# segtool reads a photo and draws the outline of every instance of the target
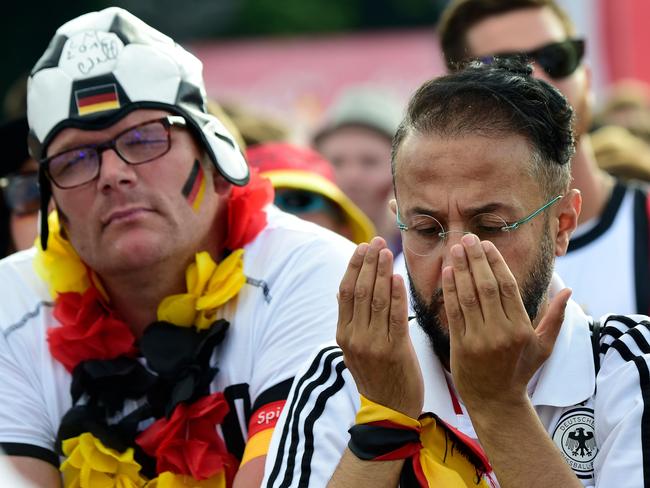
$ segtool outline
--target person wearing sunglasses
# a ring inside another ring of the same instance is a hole
[[[591,73],[583,58],[588,45],[578,36],[571,20],[555,0],[452,0],[441,16],[438,31],[447,68],[452,71],[473,58],[489,63],[496,58],[522,57],[533,63],[535,75],[558,88],[568,99],[575,111],[576,154],[572,160],[572,174],[575,187],[582,192],[583,204],[578,227],[573,235],[566,255],[557,259],[556,270],[573,290],[573,297],[587,312],[596,316],[615,310],[620,313],[650,313],[650,255],[648,251],[650,239],[650,215],[648,190],[637,184],[617,180],[598,166],[588,130],[592,121],[592,106]]]
[[[288,409],[274,432],[265,472],[266,488],[315,486],[373,488],[420,487],[463,488],[640,487],[647,478],[645,433],[650,359],[650,317],[638,315],[608,315],[597,321],[585,314],[553,269],[555,258],[565,253],[581,207],[581,193],[572,187],[570,162],[573,155],[572,110],[564,96],[551,85],[532,76],[533,68],[517,59],[499,59],[487,64],[476,61],[458,71],[424,83],[413,95],[392,143],[395,198],[390,203],[402,240],[410,284],[410,296],[401,275],[394,272],[392,253],[380,236],[357,247],[338,289],[339,316],[336,343],[324,344],[301,369],[288,400]],[[604,334],[593,341],[590,329],[602,326]],[[413,302],[414,316],[409,318],[408,299]]]
[[[0,143],[4,152],[2,168],[0,172],[0,193],[2,193],[2,202],[0,206],[0,221],[3,230],[0,243],[1,255],[5,256],[15,251],[26,249],[32,246],[37,235],[38,228],[37,221],[40,202],[38,186],[38,164],[28,155],[27,144],[28,127],[26,118],[19,118],[4,123],[0,127]]]
[[[274,203],[282,210],[329,229],[357,243],[368,242],[376,235],[374,226],[370,220],[343,192],[334,182],[334,172],[330,163],[319,153],[309,148],[283,142],[268,142],[248,147],[246,153],[248,162],[273,184],[275,191]]]
[[[297,368],[316,346],[334,337],[336,320],[336,289],[355,246],[343,237],[300,220],[274,206],[272,183],[250,171],[237,141],[219,118],[209,113],[201,62],[177,43],[121,8],[113,7],[74,18],[60,27],[30,74],[27,93],[30,153],[38,162],[40,233],[36,246],[2,259],[0,268],[0,447],[21,473],[39,487],[156,486],[259,487],[271,432],[282,410]],[[7,197],[19,203],[19,180],[7,179]],[[51,198],[55,209],[47,215]]]

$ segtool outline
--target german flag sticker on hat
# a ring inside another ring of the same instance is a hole
[[[119,109],[120,107],[116,84],[105,84],[95,87],[76,90],[74,94],[78,114],[82,116],[104,111]]]

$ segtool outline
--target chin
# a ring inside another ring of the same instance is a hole
[[[134,232],[130,232],[110,242],[107,250],[105,246],[101,255],[96,255],[96,262],[98,262],[97,270],[103,269],[105,271],[111,272],[123,270],[133,271],[137,269],[151,266],[163,260],[171,255],[171,250],[169,249],[170,239],[164,236],[156,235],[150,232],[145,232],[138,231]]]

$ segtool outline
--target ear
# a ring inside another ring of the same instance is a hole
[[[396,198],[395,200],[394,198],[389,201],[389,208],[393,215],[397,216],[397,207]]]
[[[569,241],[574,230],[576,229],[579,215],[581,210],[582,200],[580,191],[576,189],[572,189],[561,199],[556,208],[557,227],[554,240],[555,246],[555,255],[560,256],[565,255],[568,247]]]
[[[212,181],[214,190],[216,194],[222,197],[224,196],[228,196],[232,188],[232,184],[226,180],[216,168],[209,158],[206,157],[207,163],[204,159],[204,168],[212,174]]]

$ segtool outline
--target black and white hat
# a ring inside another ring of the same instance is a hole
[[[101,11],[85,14],[66,23],[57,30],[46,51],[33,68],[28,82],[27,107],[30,152],[36,160],[44,159],[48,145],[59,131],[68,127],[95,130],[110,126],[135,109],[150,108],[162,109],[184,116],[218,170],[228,182],[241,186],[248,182],[249,170],[245,159],[233,136],[217,118],[207,112],[207,100],[202,74],[202,63],[194,56],[172,40],[123,9],[111,7]],[[45,249],[47,239],[47,221],[46,210],[51,190],[45,174],[41,171],[40,179],[42,200],[41,241]]]

